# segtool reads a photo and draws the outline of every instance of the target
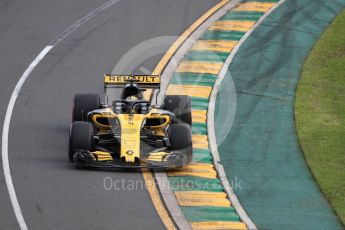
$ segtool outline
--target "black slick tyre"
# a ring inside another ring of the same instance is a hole
[[[69,151],[68,156],[70,161],[73,162],[73,156],[76,151],[81,150],[85,150],[92,151],[94,147],[94,140],[93,142],[94,130],[92,124],[88,122],[80,121],[76,121],[78,122],[73,122],[70,129],[69,142]]]
[[[92,111],[101,108],[100,97],[98,94],[76,94],[74,98],[74,104],[73,108],[72,121],[87,121],[88,119],[87,114]]]
[[[169,95],[165,97],[163,109],[167,110],[175,114],[176,117],[182,121],[182,123],[185,123],[191,126],[192,124],[191,100],[190,96],[185,95]]]
[[[191,162],[193,157],[192,142],[192,134],[190,126],[186,124],[171,124],[168,130],[168,133],[171,146],[170,149],[173,150],[181,151],[183,153],[187,156],[187,164]]]

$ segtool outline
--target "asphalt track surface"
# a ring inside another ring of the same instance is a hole
[[[28,229],[165,229],[155,210],[148,193],[145,189],[132,190],[128,187],[118,190],[104,188],[104,179],[110,176],[112,181],[126,180],[125,186],[130,186],[133,181],[140,187],[144,182],[140,172],[76,170],[67,159],[68,131],[71,120],[71,113],[73,94],[85,92],[103,93],[103,74],[110,71],[125,53],[140,42],[159,36],[178,36],[193,22],[216,3],[212,1],[188,0],[167,0],[163,1],[151,0],[121,0],[103,12],[84,24],[53,49],[36,68],[24,85],[17,100],[12,117],[9,136],[9,159],[14,186]],[[0,117],[2,125],[10,96],[19,78],[36,55],[65,29],[106,1],[65,1],[40,0],[30,1],[10,1],[1,0],[0,5]],[[2,169],[0,175],[0,229],[19,229],[9,198]],[[162,56],[158,55],[144,62],[140,67],[152,70]]]

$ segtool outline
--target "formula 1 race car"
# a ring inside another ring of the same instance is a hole
[[[153,105],[148,101],[143,99],[143,92],[147,89],[160,89],[160,75],[135,75],[131,76],[117,75],[105,75],[104,83],[105,95],[105,103],[101,104],[99,94],[77,94],[74,99],[73,116],[73,122],[70,127],[69,142],[69,160],[81,166],[119,168],[172,168],[184,166],[192,161],[192,143],[191,124],[192,120],[191,109],[191,100],[189,96],[183,95],[166,95],[163,106]],[[120,87],[122,94],[118,96]]]

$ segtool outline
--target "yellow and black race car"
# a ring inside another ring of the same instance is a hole
[[[100,103],[100,96],[96,94],[77,94],[74,99],[73,116],[73,121],[70,128],[69,141],[69,159],[78,165],[94,167],[155,168],[170,168],[181,167],[191,162],[192,158],[191,109],[191,100],[189,96],[181,95],[166,95],[163,106],[153,105],[148,101],[143,99],[143,92],[147,89],[160,89],[160,76],[152,75],[135,75],[131,76],[117,75],[105,75],[104,83],[105,93],[105,103]],[[121,95],[117,96],[119,88],[123,89]]]

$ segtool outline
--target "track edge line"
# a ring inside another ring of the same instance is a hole
[[[230,9],[236,6],[242,0],[223,0],[212,8],[198,19],[195,23],[202,18],[197,27],[194,23],[179,37],[183,39],[183,42],[177,40],[178,46],[175,43],[166,51],[171,55],[162,67],[162,59],[153,72],[156,74],[161,73],[161,82],[164,83],[159,93],[155,91],[152,97],[158,96],[157,104],[161,104],[163,100],[166,89],[173,72],[176,68],[178,63],[180,62],[184,55],[198,38],[217,20],[221,17]],[[192,229],[190,223],[188,222],[178,204],[177,200],[170,187],[165,185],[169,184],[168,178],[166,172],[156,172],[154,175],[156,179],[160,193],[162,196],[166,206],[173,220],[179,229]],[[171,53],[171,48],[175,46],[174,50]],[[190,30],[190,27],[195,27],[194,30]],[[186,34],[188,30],[188,37]],[[208,17],[204,16],[208,14]]]
[[[62,41],[69,35],[85,23],[114,4],[120,0],[111,0],[97,8],[73,24],[69,28],[68,26],[69,32],[64,35],[65,31],[60,35],[52,42],[47,45],[35,58],[29,65],[24,72],[20,77],[11,95],[10,100],[7,107],[3,125],[2,134],[2,161],[3,169],[6,185],[8,191],[15,216],[21,230],[28,230],[24,217],[21,210],[15,190],[10,170],[9,160],[8,155],[8,137],[11,119],[15,103],[19,95],[21,89],[25,82],[29,77],[32,72],[36,67],[52,49]]]
[[[28,78],[31,73],[40,62],[48,53],[54,46],[49,45],[44,48],[30,64],[20,78],[15,87],[13,91],[9,102],[7,108],[4,121],[2,133],[2,162],[4,175],[7,188],[10,198],[15,215],[18,223],[21,230],[27,230],[28,228],[21,210],[19,203],[14,186],[10,169],[8,153],[8,140],[10,124],[13,111],[15,103],[21,89],[25,82]]]
[[[215,104],[220,86],[226,74],[231,63],[238,51],[241,46],[247,39],[252,33],[255,29],[259,27],[266,18],[276,9],[287,0],[280,0],[277,4],[264,14],[256,23],[241,39],[234,48],[224,63],[222,67],[215,83],[211,92],[207,115],[207,127],[208,131],[209,144],[215,167],[220,179],[223,186],[232,204],[243,222],[247,225],[249,229],[256,230],[258,229],[254,222],[253,222],[240,202],[238,198],[234,192],[225,172],[225,170],[221,162],[220,155],[219,155],[214,126],[214,118]]]

